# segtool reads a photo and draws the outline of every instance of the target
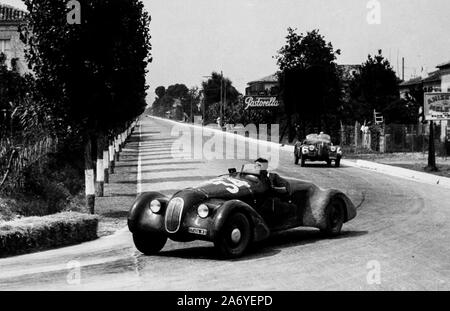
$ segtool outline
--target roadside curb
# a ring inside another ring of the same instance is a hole
[[[369,170],[388,175],[415,181],[428,184],[437,185],[445,188],[450,189],[450,178],[445,177],[426,173],[403,168],[369,161],[361,160],[352,161],[348,160],[342,160],[342,164],[353,167]]]
[[[342,159],[341,164],[348,166],[372,171],[391,176],[439,186],[450,189],[450,178],[440,176],[416,171],[408,169],[362,160],[358,160],[354,161]],[[268,141],[262,141],[257,139],[246,137],[217,129],[205,127],[198,125],[189,123],[185,123],[163,118],[148,115],[148,117],[169,122],[173,124],[182,125],[189,127],[194,127],[213,132],[221,133],[225,135],[232,135],[240,139],[257,143],[261,143],[261,142],[284,151],[290,152],[294,152],[294,145],[285,145]]]

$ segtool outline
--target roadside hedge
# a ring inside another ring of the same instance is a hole
[[[92,240],[97,238],[98,216],[72,212],[65,212],[47,216],[39,217],[29,217],[7,222],[0,223],[0,257],[15,255],[41,250],[70,245]]]

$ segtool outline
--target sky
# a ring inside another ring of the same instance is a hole
[[[340,64],[362,64],[367,58],[368,54],[374,54],[381,48],[384,55],[390,60],[393,67],[401,73],[401,57],[405,58],[405,78],[409,80],[414,74],[420,75],[422,67],[427,71],[433,71],[436,65],[450,60],[450,21],[448,14],[450,7],[450,0],[185,0],[142,0],[153,19],[150,26],[153,62],[149,66],[147,79],[149,86],[149,104],[153,101],[155,88],[161,85],[166,86],[177,83],[183,83],[190,87],[200,85],[212,71],[223,71],[224,76],[230,78],[237,89],[243,93],[248,82],[275,73],[277,69],[276,61],[273,57],[284,44],[288,26],[292,27],[303,33],[317,28],[336,49],[341,49],[342,53],[336,61]],[[380,5],[380,24],[368,24],[367,15],[373,10],[367,7],[370,1],[377,1]],[[0,2],[23,8],[22,0],[0,0]]]

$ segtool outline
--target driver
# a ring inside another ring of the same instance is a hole
[[[268,170],[268,160],[263,158],[258,158],[254,163],[260,167],[260,178],[263,179],[268,179],[268,182],[273,190],[275,190],[279,193],[281,193],[285,194],[289,193],[289,184],[286,180],[275,173],[269,173]]]

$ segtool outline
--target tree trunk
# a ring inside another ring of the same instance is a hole
[[[104,153],[103,154],[104,146],[104,137],[102,136],[97,139],[97,151],[96,172],[96,196],[101,197],[105,196],[104,195],[104,179],[105,175],[104,166],[104,159],[103,161]]]
[[[120,161],[120,138],[119,140],[120,135],[116,136],[114,140],[115,156],[114,160],[116,163]]]
[[[109,183],[109,153],[107,141],[106,139],[104,142],[105,143],[103,151],[103,160],[104,178],[104,183]]]
[[[114,140],[111,140],[109,144],[109,174],[114,174],[114,167],[115,165],[114,160],[115,156],[114,155],[115,151],[114,144]]]
[[[88,136],[85,146],[84,158],[85,162],[85,186],[86,206],[89,210],[92,215],[95,211],[95,198],[94,165],[92,158],[92,145],[91,138]]]

